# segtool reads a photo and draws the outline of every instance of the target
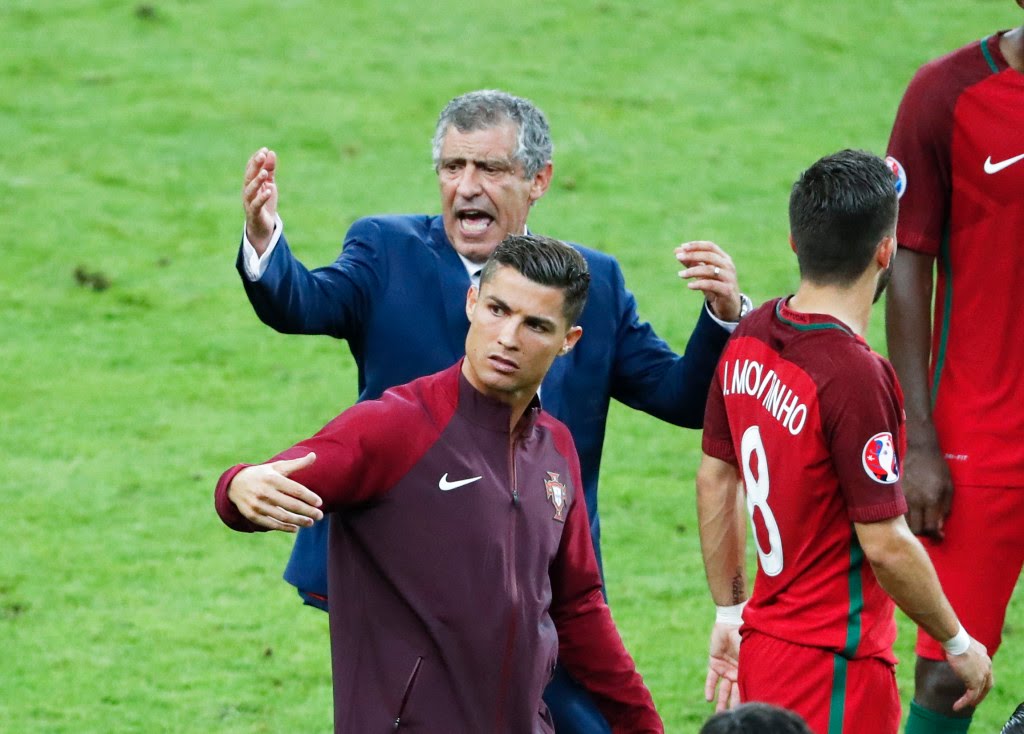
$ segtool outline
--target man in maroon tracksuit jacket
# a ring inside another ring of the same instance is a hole
[[[294,530],[333,511],[328,562],[336,732],[366,733],[396,731],[454,733],[554,731],[541,697],[558,657],[591,694],[616,732],[661,732],[663,728],[650,696],[621,641],[605,603],[589,530],[577,455],[567,428],[541,410],[536,391],[555,357],[571,350],[583,331],[574,324],[585,302],[589,281],[586,263],[574,249],[544,237],[508,237],[496,250],[482,273],[479,290],[470,288],[466,308],[470,322],[465,359],[453,367],[385,392],[379,400],[358,403],[313,436],[260,466],[238,465],[223,474],[216,488],[216,507],[223,521],[235,530]],[[260,498],[233,490],[249,473],[271,478],[276,494]]]

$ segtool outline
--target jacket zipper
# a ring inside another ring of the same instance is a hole
[[[511,672],[511,660],[517,628],[516,622],[518,611],[519,590],[516,570],[517,562],[515,537],[520,504],[516,466],[516,449],[519,436],[513,435],[510,442],[509,462],[511,487],[512,513],[509,528],[509,575],[511,588],[512,608],[504,655],[496,715],[496,731],[502,730],[506,693]]]
[[[417,659],[406,685],[396,717],[393,723],[393,730],[398,730],[401,724],[402,715],[403,715],[420,669],[423,659],[421,655]]]
[[[517,561],[515,539],[515,534],[519,512],[520,500],[518,489],[518,485],[516,465],[516,449],[518,442],[518,435],[513,435],[510,444],[510,473],[512,488],[512,501],[513,509],[510,526],[509,558],[510,566],[511,589],[513,602],[518,602],[519,594],[516,570],[517,566]]]

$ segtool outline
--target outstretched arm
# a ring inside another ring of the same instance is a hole
[[[954,710],[977,706],[985,697],[993,684],[991,661],[984,646],[966,635],[940,586],[937,576],[924,548],[911,532],[902,515],[892,519],[873,523],[854,523],[858,540],[881,586],[907,615],[936,640],[945,641],[946,659],[965,685],[966,691],[953,706]]]
[[[717,698],[716,712],[739,703],[738,672],[741,614],[747,598],[747,582],[745,558],[746,532],[745,510],[736,467],[704,453],[697,475],[697,505],[702,554],[709,586],[717,610],[709,647],[709,669],[705,685],[705,697],[709,702]]]
[[[301,484],[289,478],[291,474],[312,465],[317,456],[311,452],[302,457],[294,459],[277,461],[243,468],[228,481],[223,492],[227,499],[255,530],[276,530],[294,533],[301,527],[308,527],[323,517],[320,497]]]
[[[676,260],[687,267],[678,274],[689,281],[688,288],[703,292],[706,300],[683,355],[676,354],[669,345],[656,334],[650,324],[640,321],[634,297],[626,288],[617,265],[611,275],[615,285],[618,307],[618,322],[615,339],[616,347],[610,396],[630,406],[682,427],[698,428],[702,425],[707,394],[718,360],[730,333],[710,316],[712,311],[719,320],[730,321],[739,318],[741,303],[735,269],[731,257],[713,242],[694,241],[675,249]]]
[[[909,509],[907,519],[912,532],[941,539],[944,520],[950,509],[953,488],[949,470],[940,450],[932,417],[932,395],[929,383],[929,363],[931,340],[931,310],[934,258],[907,250],[900,250],[896,258],[886,304],[886,327],[889,356],[903,388],[907,418],[907,447],[903,485]]]

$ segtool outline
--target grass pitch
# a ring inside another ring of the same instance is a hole
[[[0,730],[14,732],[329,732],[330,678],[325,615],[300,607],[280,576],[292,539],[236,536],[221,526],[212,508],[211,489],[222,468],[241,460],[259,460],[319,427],[355,399],[355,372],[345,346],[327,338],[281,337],[262,326],[251,312],[232,266],[242,221],[239,193],[245,159],[262,144],[280,153],[281,211],[297,254],[311,266],[333,260],[349,222],[371,212],[436,212],[438,203],[428,144],[437,112],[451,96],[478,87],[499,87],[533,98],[548,114],[556,141],[555,185],[530,217],[533,229],[618,255],[644,314],[672,344],[683,347],[699,305],[676,279],[672,247],[684,239],[711,238],[730,248],[745,288],[757,302],[795,288],[795,264],[786,244],[786,202],[790,183],[813,159],[844,146],[883,151],[901,91],[919,63],[1022,19],[1010,0],[859,2],[800,0],[774,5],[711,2],[585,3],[413,2],[148,2],[6,0],[0,7],[0,189],[4,202],[0,303],[2,313],[0,415],[7,520],[0,529]],[[602,477],[604,544],[612,608],[671,732],[695,731],[711,709],[702,699],[707,632],[712,616],[699,556],[692,488],[700,438],[617,406],[613,413]],[[1011,608],[995,689],[976,717],[975,731],[996,731],[1024,695],[1020,600]],[[911,627],[902,619],[899,654],[911,661]],[[911,665],[898,669],[904,704],[909,700]],[[880,307],[870,333],[875,348],[884,347]]]

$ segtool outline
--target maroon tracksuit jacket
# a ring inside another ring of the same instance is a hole
[[[649,694],[624,647],[605,604],[588,525],[577,456],[567,428],[533,404],[511,434],[509,408],[478,393],[461,374],[461,364],[388,391],[378,400],[359,403],[337,417],[315,436],[278,455],[275,460],[318,454],[315,464],[291,476],[324,498],[324,511],[334,511],[328,561],[336,733],[369,734],[402,731],[444,734],[549,733],[554,730],[541,696],[557,657],[590,692],[615,732],[662,732],[662,725]],[[216,490],[216,508],[225,523],[236,530],[254,530],[225,495],[230,481],[244,464],[222,474]]]

